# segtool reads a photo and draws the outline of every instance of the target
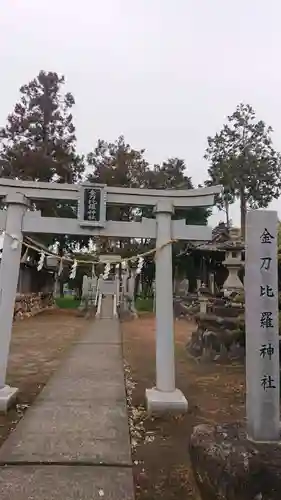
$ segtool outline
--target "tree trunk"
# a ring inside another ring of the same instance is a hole
[[[243,189],[241,189],[240,198],[240,204],[241,230],[241,237],[245,242],[245,236],[246,218],[247,207],[245,193]]]
[[[225,205],[226,221],[226,226],[228,230],[230,228],[230,224],[229,209],[229,204],[228,200],[225,200]]]
[[[244,125],[243,130],[243,145],[242,156],[243,160],[241,166],[241,171],[242,173],[240,181],[240,205],[241,237],[244,242],[245,240],[246,222],[246,218],[247,206],[245,192],[245,180],[243,176],[243,168],[245,168],[247,164],[248,158],[246,146],[247,146],[247,132]]]

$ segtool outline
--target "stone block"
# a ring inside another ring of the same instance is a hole
[[[53,293],[51,292],[45,293],[41,292],[39,293],[17,294],[15,301],[14,312],[14,319],[23,319],[27,317],[33,316],[42,311],[54,305]]]
[[[18,389],[16,388],[5,385],[4,387],[0,389],[0,414],[6,414],[11,406],[14,404],[17,397],[18,391]]]
[[[279,500],[281,489],[281,448],[279,443],[274,444],[264,443],[255,443],[247,439],[245,428],[240,424],[231,424],[213,426],[207,425],[200,425],[194,429],[190,441],[190,455],[194,473],[201,495],[202,500]]]
[[[219,316],[223,318],[227,318],[228,317],[233,318],[238,316],[242,314],[243,313],[243,309],[240,307],[236,307],[214,306],[212,312],[217,316]]]

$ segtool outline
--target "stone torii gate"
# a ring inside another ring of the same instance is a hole
[[[5,384],[14,310],[21,255],[21,244],[24,233],[40,233],[82,235],[125,238],[147,238],[156,239],[156,247],[161,247],[171,239],[200,241],[211,240],[211,228],[203,226],[187,226],[184,220],[172,220],[173,209],[182,209],[198,207],[208,207],[214,205],[214,196],[221,191],[220,186],[187,190],[164,190],[111,187],[103,185],[79,185],[35,182],[0,179],[0,198],[6,209],[0,212],[0,228],[5,231],[0,274],[0,411],[6,411],[18,390]],[[148,411],[179,410],[186,411],[188,406],[186,398],[175,386],[172,266],[172,245],[166,245],[155,255],[156,267],[156,387],[145,391]],[[75,200],[78,204],[78,218],[42,217],[40,211],[27,210],[31,203],[39,200]],[[106,204],[110,205],[145,206],[154,206],[156,219],[143,218],[141,222],[126,222],[106,220]]]

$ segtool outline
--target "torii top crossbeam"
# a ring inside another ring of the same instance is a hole
[[[106,219],[106,205],[153,206],[158,214],[160,213],[172,214],[174,209],[182,209],[192,207],[207,207],[213,205],[215,196],[222,189],[218,186],[186,190],[166,190],[135,188],[112,187],[100,184],[66,184],[0,179],[0,196],[7,205],[39,200],[56,200],[73,201],[78,203],[78,218],[42,217],[40,211],[24,211],[21,229],[23,233],[33,232],[54,234],[85,235],[98,235],[106,237],[135,238],[156,238],[156,220],[143,218],[141,222],[111,221]],[[204,226],[186,226],[185,220],[177,220],[172,222],[171,229],[171,238],[178,239],[199,240],[210,240],[211,229]],[[0,211],[0,226],[3,230],[6,226],[7,211]],[[21,196],[23,201],[18,201]]]
[[[185,190],[176,189],[172,190],[133,188],[115,187],[99,185],[106,190],[107,200],[109,204],[140,206],[155,206],[160,199],[170,200],[175,208],[181,208],[199,206],[204,207],[213,205],[214,201],[214,195],[221,193],[221,186],[216,186]],[[24,181],[5,179],[3,177],[0,181],[0,197],[2,198],[14,192],[22,192],[26,198],[36,200],[52,199],[61,200],[79,200],[81,195],[81,188],[86,185],[37,182],[33,181]]]

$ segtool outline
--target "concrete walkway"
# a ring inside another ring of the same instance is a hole
[[[0,500],[91,500],[103,498],[107,500],[134,500],[131,455],[128,426],[119,322],[113,319],[100,319],[91,325],[87,334],[74,344],[58,371],[54,375],[13,432],[0,449]]]

